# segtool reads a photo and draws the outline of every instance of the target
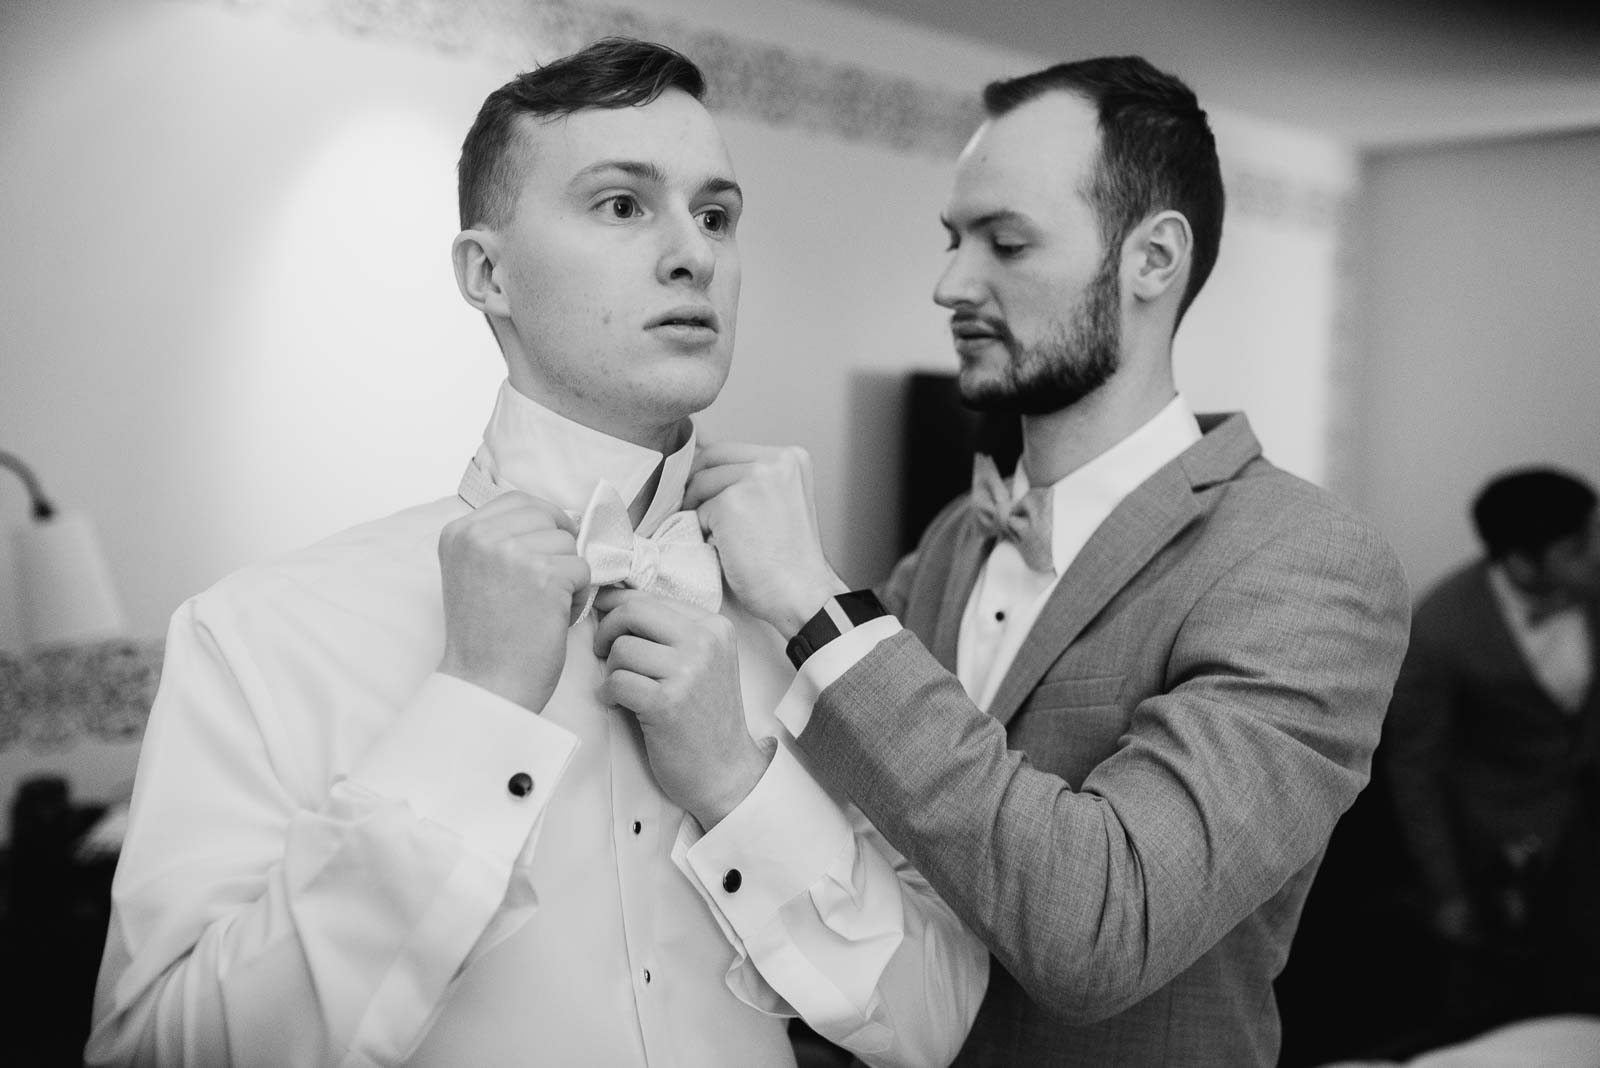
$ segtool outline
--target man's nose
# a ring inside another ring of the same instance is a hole
[[[700,288],[708,285],[715,273],[717,257],[712,238],[707,235],[694,215],[676,216],[667,226],[658,274],[662,281],[687,281]]]
[[[953,309],[963,305],[972,306],[981,303],[982,288],[965,257],[957,250],[951,254],[949,260],[937,281],[933,293],[933,300],[942,307]]]

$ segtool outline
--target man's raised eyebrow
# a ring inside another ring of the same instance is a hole
[[[742,204],[744,199],[741,186],[734,180],[722,177],[717,177],[706,180],[702,185],[699,192],[701,196],[715,196],[725,194],[732,194]]]
[[[645,161],[623,160],[602,160],[584,167],[575,174],[569,185],[576,185],[599,174],[617,172],[643,181],[664,185],[669,181],[666,174],[656,163]],[[716,195],[730,193],[743,201],[742,189],[736,181],[722,177],[706,179],[699,189],[700,195]]]
[[[629,160],[600,160],[577,171],[569,185],[576,184],[599,173],[608,172],[618,172],[645,181],[664,184],[667,180],[664,172],[655,163]]]

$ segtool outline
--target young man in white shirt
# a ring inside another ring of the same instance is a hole
[[[508,378],[458,495],[391,516],[226,579],[176,612],[138,774],[87,1054],[104,1064],[748,1065],[793,1063],[785,1025],[794,1014],[873,1064],[944,1064],[954,1055],[983,991],[985,956],[921,878],[859,817],[820,790],[771,713],[783,693],[775,634],[721,599],[720,573],[693,520],[677,512],[696,445],[690,416],[714,400],[729,370],[739,287],[740,189],[691,62],[661,46],[613,38],[510,82],[488,98],[463,148],[455,269],[463,298],[486,316],[507,360]],[[645,591],[600,602],[633,632],[626,639],[596,632],[593,586],[624,580]],[[718,716],[683,716],[685,703],[716,706]]]

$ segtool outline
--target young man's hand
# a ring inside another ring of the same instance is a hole
[[[830,567],[821,547],[814,505],[810,458],[803,449],[724,442],[705,446],[697,452],[683,507],[697,509],[702,528],[718,551],[727,584],[746,608],[775,627],[785,638],[792,637],[833,595],[849,590]]]
[[[589,566],[575,551],[575,523],[561,508],[519,492],[508,492],[445,526],[439,540],[446,639],[439,670],[474,684],[539,713],[556,687],[565,663],[568,630],[574,599],[590,582]]]
[[[736,637],[732,622],[723,616],[635,590],[610,588],[600,591],[594,606],[601,615],[595,634],[595,654],[606,661],[600,700],[629,710],[640,724],[651,767],[663,792],[709,831],[742,801],[764,774],[774,750],[751,737],[745,719],[740,686]]]

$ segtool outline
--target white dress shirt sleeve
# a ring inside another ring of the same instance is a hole
[[[673,857],[701,892],[738,955],[728,975],[729,988],[747,1004],[774,1014],[798,1014],[819,1034],[874,1066],[947,1064],[959,1050],[983,997],[988,977],[989,954],[920,876],[853,805],[840,804],[817,783],[785,730],[768,771],[744,801],[707,834],[700,835],[694,821],[686,816]],[[780,706],[816,700],[816,677],[802,669]],[[852,663],[900,625],[893,620],[867,635],[864,647],[847,660]],[[805,668],[842,641],[860,634],[865,627],[853,630],[812,655]]]
[[[896,634],[903,628],[898,619],[890,614],[872,619],[841,634],[818,649],[802,664],[790,686],[779,703],[775,713],[777,719],[793,737],[799,737],[807,726],[819,694],[869,654],[878,643]]]
[[[328,785],[309,781],[275,714],[271,690],[227,625],[191,602],[174,615],[161,683],[143,743],[127,838],[114,880],[113,909],[87,1056],[91,1063],[181,1065],[384,1065],[402,1063],[426,1032],[452,982],[502,905],[513,864],[537,828],[576,743],[568,732],[475,686],[441,675],[431,675],[371,747]],[[533,789],[516,798],[506,784],[519,771],[531,776]]]

